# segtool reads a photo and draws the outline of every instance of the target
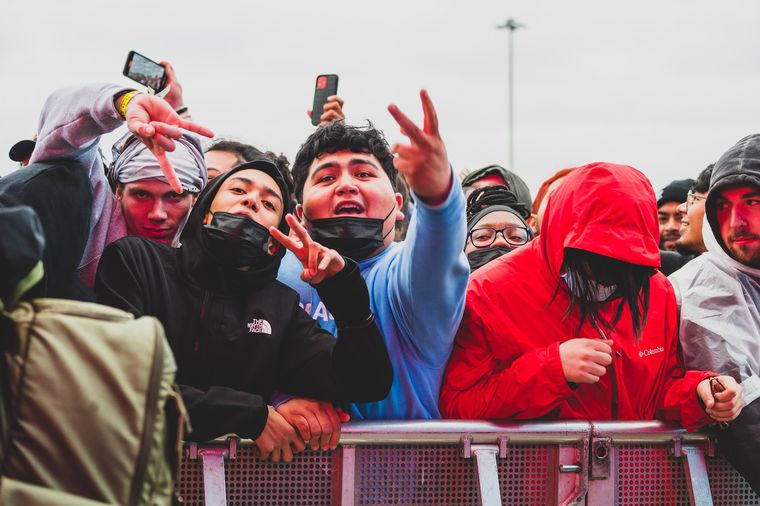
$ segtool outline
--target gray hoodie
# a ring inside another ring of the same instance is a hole
[[[711,370],[732,376],[743,385],[746,405],[760,397],[760,271],[734,260],[729,254],[721,237],[716,215],[716,201],[721,191],[729,186],[748,185],[760,188],[760,134],[754,134],[743,139],[722,156],[714,166],[706,207],[706,219],[703,223],[703,236],[708,251],[668,277],[674,286],[680,312],[680,338],[687,369]]]

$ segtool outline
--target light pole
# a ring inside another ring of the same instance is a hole
[[[513,123],[513,56],[513,34],[516,29],[525,27],[526,26],[518,22],[514,18],[510,18],[502,25],[498,25],[497,29],[508,29],[508,119],[509,125],[508,129],[509,133],[509,170],[514,170]]]

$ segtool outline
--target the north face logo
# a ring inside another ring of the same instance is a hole
[[[253,319],[247,326],[250,333],[259,333],[272,335],[272,331],[270,323],[266,320],[262,319]]]

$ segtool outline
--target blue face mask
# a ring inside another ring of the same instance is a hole
[[[594,288],[592,296],[592,301],[597,302],[605,302],[611,297],[617,288],[617,285],[607,286],[599,283],[593,282]],[[561,277],[570,291],[573,292],[574,288],[572,278],[566,273],[562,273]]]

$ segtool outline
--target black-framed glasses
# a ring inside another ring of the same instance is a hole
[[[531,239],[531,234],[528,228],[519,226],[509,226],[500,229],[496,229],[491,227],[486,227],[476,228],[469,232],[468,236],[472,244],[477,248],[488,248],[494,243],[499,233],[510,246],[521,246],[527,243]]]
[[[690,190],[687,194],[686,207],[687,210],[698,201],[707,199],[705,195],[699,195]]]

